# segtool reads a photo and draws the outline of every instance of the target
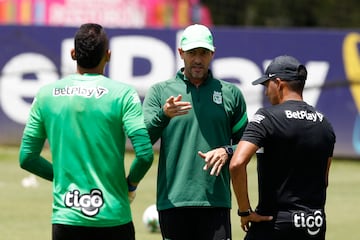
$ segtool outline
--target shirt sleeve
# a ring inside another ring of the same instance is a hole
[[[131,164],[128,177],[132,183],[133,182],[138,183],[145,175],[151,166],[153,161],[153,152],[152,145],[148,133],[146,129],[139,129],[130,136],[129,137],[132,144],[134,148],[135,154],[135,158]]]
[[[163,110],[163,104],[161,101],[161,90],[158,85],[153,85],[148,91],[145,97],[143,104],[143,108],[144,114],[145,124],[150,136],[153,145],[161,136],[163,131],[170,121],[170,118],[166,116]]]
[[[252,143],[258,146],[258,147],[262,147],[267,136],[269,131],[271,131],[272,127],[272,125],[269,118],[266,113],[266,111],[262,108],[261,107],[254,115],[250,120],[245,130],[241,140],[244,140]]]
[[[128,92],[124,95],[122,105],[122,112],[123,118],[124,130],[128,136],[132,135],[133,133],[139,129],[145,128],[144,118],[142,110],[141,102],[137,92],[133,88],[129,88]]]
[[[135,154],[135,158],[132,163],[130,167],[129,174],[129,178],[131,182],[139,182],[144,176],[148,170],[151,166],[153,161],[153,151],[151,141],[144,122],[144,118],[140,99],[135,89],[131,88],[124,103],[124,115],[123,119],[125,131],[131,142],[134,149]]]
[[[38,176],[51,181],[53,180],[53,168],[52,163],[40,156],[42,149],[46,139],[46,133],[40,106],[41,102],[36,99],[39,99],[40,91],[33,101],[28,120],[25,127],[19,151],[19,159],[20,167]]]
[[[232,90],[234,93],[235,104],[233,108],[234,114],[232,120],[232,130],[231,128],[232,134],[232,140],[233,144],[237,144],[240,140],[246,127],[248,123],[248,118],[247,114],[246,103],[244,98],[240,90],[235,85]]]
[[[53,179],[53,168],[52,163],[40,156],[45,140],[44,138],[38,138],[30,136],[25,134],[22,139],[22,140],[19,152],[19,159],[20,167],[34,174],[47,180],[52,181]]]
[[[29,117],[24,130],[24,134],[27,135],[38,138],[45,138],[47,137],[46,133],[45,126],[43,123],[43,118],[40,105],[41,105],[40,101],[38,101],[40,92],[38,93],[33,102],[31,108],[30,112]]]

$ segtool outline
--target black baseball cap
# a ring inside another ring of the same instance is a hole
[[[305,66],[300,63],[297,59],[291,56],[285,55],[281,55],[283,56],[279,56],[272,60],[270,64],[267,68],[264,75],[251,83],[254,85],[261,84],[267,81],[268,80],[275,78],[279,78],[286,81],[299,80],[306,80],[307,76],[307,71]]]

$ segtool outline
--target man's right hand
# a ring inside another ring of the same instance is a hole
[[[132,203],[136,196],[137,182],[136,184],[131,182],[130,182],[129,178],[127,178],[128,190],[128,197],[130,204]]]
[[[173,118],[173,117],[187,114],[192,107],[190,102],[185,102],[181,101],[182,97],[183,96],[179,95],[176,97],[172,96],[167,99],[166,102],[163,107],[163,110],[166,116],[170,117],[168,118]]]
[[[132,203],[136,196],[136,190],[132,191],[129,191],[128,193],[128,197],[130,204]]]

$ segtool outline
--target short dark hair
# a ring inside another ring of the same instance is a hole
[[[286,82],[290,89],[296,92],[302,93],[301,92],[303,91],[305,84],[305,80],[295,80],[291,81],[286,81]]]
[[[84,68],[90,69],[98,66],[101,60],[108,49],[109,45],[108,38],[102,26],[98,24],[94,23],[87,23],[80,26],[79,30],[76,32],[74,41],[75,53],[75,57],[78,65]]]
[[[304,88],[305,84],[305,80],[307,79],[307,71],[305,66],[303,65],[299,65],[297,69],[297,79],[295,80],[290,81],[286,81],[290,89],[297,92],[302,92]]]

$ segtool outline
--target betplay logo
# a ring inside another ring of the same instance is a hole
[[[84,97],[89,98],[93,96],[98,99],[109,92],[109,90],[105,88],[100,86],[92,87],[88,88],[83,86],[67,86],[63,88],[54,88],[53,91],[53,96],[57,97],[60,96],[80,96]]]

